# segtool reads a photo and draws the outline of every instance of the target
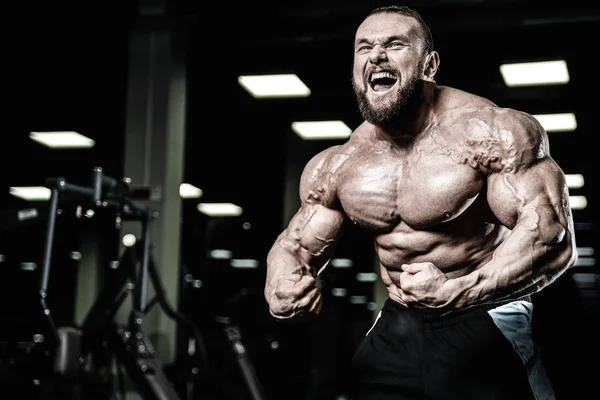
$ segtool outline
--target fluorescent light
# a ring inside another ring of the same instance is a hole
[[[575,283],[576,287],[579,289],[591,289],[595,291],[597,289],[598,279],[598,274],[595,272],[583,272],[581,273],[576,273],[572,274],[571,278]]]
[[[293,122],[291,126],[294,132],[304,139],[308,140],[339,139],[345,139],[351,136],[352,130],[343,122],[339,120],[333,120],[331,121],[317,121]]]
[[[585,196],[569,196],[569,202],[572,210],[581,210],[587,207],[587,200]]]
[[[253,259],[231,259],[230,262],[230,266],[234,268],[256,268],[259,266],[259,262],[257,260]]]
[[[214,259],[231,259],[232,257],[232,253],[230,250],[222,249],[214,249],[210,251],[210,257]]]
[[[558,84],[564,84],[569,82],[569,75],[566,62],[563,60],[555,61],[533,62],[525,63],[518,63],[504,64],[500,66],[500,72],[506,85],[510,87],[521,86],[547,85]]]
[[[592,267],[596,265],[596,262],[594,257],[579,257],[574,265],[574,267]]]
[[[20,265],[20,269],[22,270],[29,271],[33,271],[37,269],[37,263],[33,262],[21,262]]]
[[[558,114],[543,114],[533,115],[540,123],[547,132],[572,131],[577,128],[577,122],[574,113],[560,113]]]
[[[373,282],[377,280],[378,276],[375,272],[360,272],[356,274],[356,279],[360,282]]]
[[[363,295],[352,295],[354,296],[350,296],[349,301],[352,304],[366,304],[367,302],[367,297]]]
[[[311,93],[310,89],[294,74],[276,74],[274,75],[247,75],[238,77],[238,83],[251,94],[254,98],[294,97],[308,97]]]
[[[30,132],[29,138],[41,144],[50,148],[90,148],[95,145],[95,141],[74,131],[57,131],[53,132]]]
[[[179,192],[181,197],[184,198],[198,198],[202,196],[203,195],[203,191],[199,188],[192,185],[188,183],[184,183],[180,184]]]
[[[331,263],[332,267],[337,268],[349,268],[353,266],[353,262],[351,259],[345,258],[333,258],[335,259],[331,259]]]
[[[200,203],[197,207],[200,212],[206,215],[211,216],[217,217],[218,216],[223,217],[238,216],[242,214],[243,210],[242,208],[232,203]]]
[[[577,247],[578,255],[582,257],[589,257],[594,255],[594,248],[592,247]]]
[[[25,200],[32,201],[46,201],[50,199],[51,195],[51,191],[49,188],[41,186],[31,186],[27,187],[9,187],[9,193],[14,196]]]
[[[578,189],[584,186],[584,178],[582,174],[566,174],[565,177],[568,188],[573,189]]]

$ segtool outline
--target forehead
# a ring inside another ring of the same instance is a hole
[[[360,25],[356,32],[356,41],[361,40],[367,40],[372,41],[380,39],[384,39],[392,36],[403,35],[411,39],[422,39],[422,32],[419,23],[415,18],[403,15],[392,13],[382,13],[368,16]]]

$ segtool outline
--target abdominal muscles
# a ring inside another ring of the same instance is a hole
[[[473,227],[467,232],[457,226],[453,228],[447,225],[445,230],[414,230],[402,222],[393,232],[377,236],[375,240],[377,254],[381,267],[382,279],[390,292],[390,296],[394,299],[400,285],[401,265],[406,264],[425,262],[431,262],[450,278],[461,276],[481,267],[491,259],[493,252],[503,237],[508,233],[507,229],[498,225],[484,223],[478,227]],[[455,225],[455,221],[450,221],[448,225]]]

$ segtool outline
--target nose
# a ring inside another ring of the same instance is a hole
[[[377,46],[374,46],[369,55],[369,59],[371,63],[378,63],[387,60],[387,54],[385,50],[385,48],[380,45],[375,45]]]

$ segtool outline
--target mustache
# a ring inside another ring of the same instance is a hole
[[[399,75],[399,73],[396,68],[388,64],[377,64],[379,65],[370,68],[367,72],[368,75],[370,75],[375,71],[386,71],[391,72],[395,75]]]

